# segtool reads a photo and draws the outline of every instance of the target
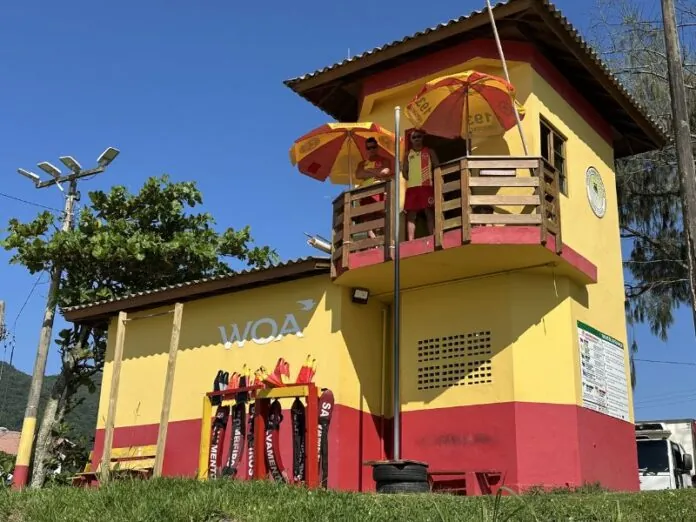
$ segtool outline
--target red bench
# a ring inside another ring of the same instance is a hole
[[[428,479],[431,491],[461,495],[474,496],[496,494],[502,483],[503,474],[499,471],[489,470],[479,470],[475,471],[465,470],[436,470],[428,472]]]

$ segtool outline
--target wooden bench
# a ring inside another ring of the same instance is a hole
[[[502,484],[502,474],[500,471],[488,470],[466,471],[462,470],[439,470],[428,472],[428,481],[432,492],[438,492],[471,496],[495,494]]]
[[[153,471],[156,452],[156,445],[148,445],[146,446],[134,446],[112,449],[109,467],[111,473],[114,477],[125,476],[136,478],[149,478]],[[93,470],[93,452],[90,452],[89,459],[83,471],[72,478],[72,484],[75,486],[92,486],[97,484],[100,477],[102,462]]]

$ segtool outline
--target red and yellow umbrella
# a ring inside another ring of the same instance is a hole
[[[320,181],[330,179],[332,183],[341,184],[352,184],[355,172],[360,161],[367,157],[367,153],[365,143],[368,138],[375,138],[378,144],[380,155],[389,158],[394,159],[395,138],[392,132],[375,123],[366,122],[364,123],[329,123],[319,127],[296,140],[290,150],[290,159],[293,166],[297,166],[299,171],[304,174]]]
[[[484,137],[500,135],[517,124],[514,111],[515,106],[521,118],[524,118],[524,108],[514,98],[516,91],[514,86],[501,77],[470,70],[464,72],[440,77],[428,82],[405,109],[405,114],[415,127],[420,128],[431,134],[447,138],[461,137],[467,139],[473,137]]]

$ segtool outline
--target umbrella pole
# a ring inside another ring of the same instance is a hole
[[[469,110],[470,112],[469,95],[469,89],[467,88],[465,95],[466,112],[465,117],[466,115],[466,126],[467,130],[466,147],[467,156],[471,155],[472,145],[471,141],[472,137]]]
[[[348,146],[348,161],[349,183],[349,189],[351,190],[354,188],[353,177],[351,152],[352,138],[353,140],[352,133],[349,135]]]
[[[497,28],[490,0],[486,0],[486,2],[489,14],[499,55],[501,60],[505,76],[507,82],[510,83],[510,78]],[[514,100],[511,95],[512,105],[521,139],[525,156],[528,155],[528,149],[525,137],[522,129],[520,117]]]
[[[395,109],[395,180],[393,193],[394,203],[393,227],[394,239],[394,283],[393,316],[393,411],[394,418],[393,423],[393,460],[397,461],[401,459],[400,435],[401,429],[400,406],[400,341],[401,317],[400,310],[401,306],[400,295],[400,199],[401,173],[400,140],[400,114],[401,110],[398,105]]]

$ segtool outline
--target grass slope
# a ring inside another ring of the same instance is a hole
[[[159,479],[148,481],[121,481],[100,489],[54,488],[20,493],[0,492],[0,520],[11,522],[38,522],[98,520],[102,522],[130,521],[242,522],[265,521],[390,521],[449,522],[548,521],[599,522],[622,521],[640,522],[673,521],[696,521],[696,489],[630,494],[595,493],[540,494],[499,498],[491,497],[466,498],[443,495],[381,495],[312,491],[265,482],[250,483],[223,481],[207,482],[179,479]]]
[[[2,362],[0,366],[0,425],[14,431],[20,431],[30,387],[31,376],[20,371],[6,363]],[[99,375],[96,393],[90,394],[84,387],[79,390],[78,397],[85,400],[68,415],[67,421],[70,425],[75,436],[93,437],[95,429],[101,379]],[[39,412],[40,419],[45,402],[58,376],[45,376],[42,390]]]

